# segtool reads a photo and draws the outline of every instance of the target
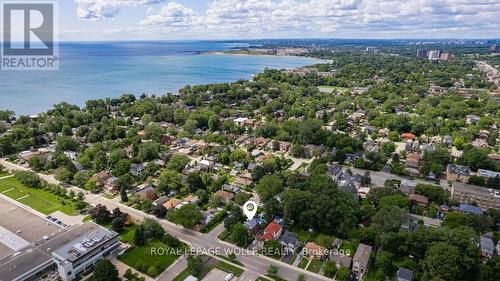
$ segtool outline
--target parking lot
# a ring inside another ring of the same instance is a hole
[[[228,273],[223,271],[216,268],[214,268],[201,280],[206,281],[224,281],[226,276],[228,275]],[[231,279],[234,280],[236,280],[236,278]]]
[[[25,209],[10,202],[3,198],[0,198],[0,224],[4,230],[0,236],[0,259],[5,257],[15,252],[17,249],[16,244],[20,247],[24,245],[22,242],[32,243],[50,236],[61,231],[61,227]]]

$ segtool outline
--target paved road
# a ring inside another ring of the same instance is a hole
[[[384,186],[385,181],[389,179],[401,180],[406,178],[397,175],[382,171],[375,171],[360,169],[349,166],[344,166],[345,169],[349,169],[354,173],[361,174],[362,176],[365,172],[369,172],[371,177],[372,183],[373,185],[378,186]],[[429,184],[436,184],[436,182],[424,180],[422,179],[415,179],[414,181],[418,183]],[[441,180],[440,185],[441,187],[445,188],[449,188],[448,184],[447,184],[446,180]]]
[[[323,276],[263,256],[238,254],[245,250],[231,244],[220,241],[213,235],[201,233],[189,230],[165,220],[160,220],[160,222],[167,232],[177,237],[182,241],[188,244],[199,251],[203,250],[203,253],[211,255],[216,252],[225,255],[234,251],[237,255],[237,261],[243,264],[245,269],[249,271],[246,275],[257,276],[265,274],[270,265],[278,267],[280,276],[286,280],[295,281],[300,274],[306,275],[308,281],[333,280]],[[135,209],[124,205],[114,200],[108,199],[99,194],[87,193],[85,200],[92,205],[103,204],[109,209],[113,209],[117,207],[131,215],[134,219],[141,220],[148,218],[156,219],[154,216],[146,214],[141,211]],[[0,159],[0,163],[9,170],[28,170],[27,168],[10,163],[4,159]],[[49,175],[39,174],[41,178],[52,184],[59,184],[59,181],[55,180],[53,176]],[[74,186],[67,187],[77,191],[83,190]],[[219,226],[216,230],[221,231]]]

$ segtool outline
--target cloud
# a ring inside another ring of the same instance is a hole
[[[168,1],[166,0],[76,0],[77,6],[77,13],[78,17],[85,19],[94,20],[99,20],[105,18],[112,18],[120,13],[123,7],[132,6],[151,5],[158,4]]]
[[[493,37],[498,37],[500,10],[500,1],[496,0],[316,0],[210,0],[205,11],[197,13],[192,9],[176,2],[164,0],[77,0],[79,7],[78,13],[80,17],[92,19],[110,18],[116,16],[123,7],[166,3],[161,9],[149,9],[144,20],[139,23],[142,32],[171,37],[172,31],[184,31],[181,34],[201,38],[301,37],[363,37],[370,38],[393,37],[403,38],[418,37],[435,37],[439,35],[443,37],[477,37],[478,33]]]
[[[175,2],[171,2],[166,5],[156,14],[152,14],[142,21],[140,25],[158,25],[166,27],[192,27],[200,18],[193,10]]]

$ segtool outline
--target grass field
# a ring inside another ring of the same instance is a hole
[[[149,241],[146,245],[142,246],[137,246],[123,255],[117,258],[126,264],[131,267],[137,270],[147,274],[147,272],[142,271],[138,268],[140,264],[144,265],[147,267],[155,266],[157,270],[157,274],[151,277],[156,277],[173,263],[179,256],[170,254],[169,251],[169,247],[163,243],[159,241]],[[165,249],[165,255],[156,255],[151,253],[151,248],[161,248]]]
[[[307,269],[307,270],[315,273],[319,273],[322,267],[323,263],[321,261],[313,260],[312,260]]]
[[[229,273],[233,273],[234,275],[239,277],[243,272],[244,270],[229,264],[222,261],[219,261],[216,266],[217,268]]]
[[[328,86],[322,85],[324,86],[320,86],[317,88],[324,90],[334,90],[338,92],[342,93],[348,90],[348,88],[335,86]]]
[[[304,257],[303,257],[299,264],[299,268],[305,269],[308,263],[309,263],[309,259]]]
[[[0,179],[0,192],[4,195],[9,197],[38,211],[44,214],[50,214],[56,211],[60,211],[69,215],[77,215],[78,211],[74,207],[74,203],[68,199],[63,199],[45,190],[41,189],[30,188],[24,185],[12,176],[8,178]]]
[[[190,275],[190,271],[189,268],[187,268],[183,271],[172,280],[173,281],[183,281]]]
[[[342,253],[346,255],[348,255],[348,253],[350,257],[353,257],[356,251],[356,245],[348,241],[343,240],[342,244],[339,250],[339,251],[343,251]]]

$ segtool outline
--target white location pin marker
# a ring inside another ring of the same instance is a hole
[[[243,211],[246,216],[247,216],[248,220],[252,220],[256,214],[257,212],[257,208],[258,208],[256,203],[252,201],[247,201],[244,205],[243,207]]]

